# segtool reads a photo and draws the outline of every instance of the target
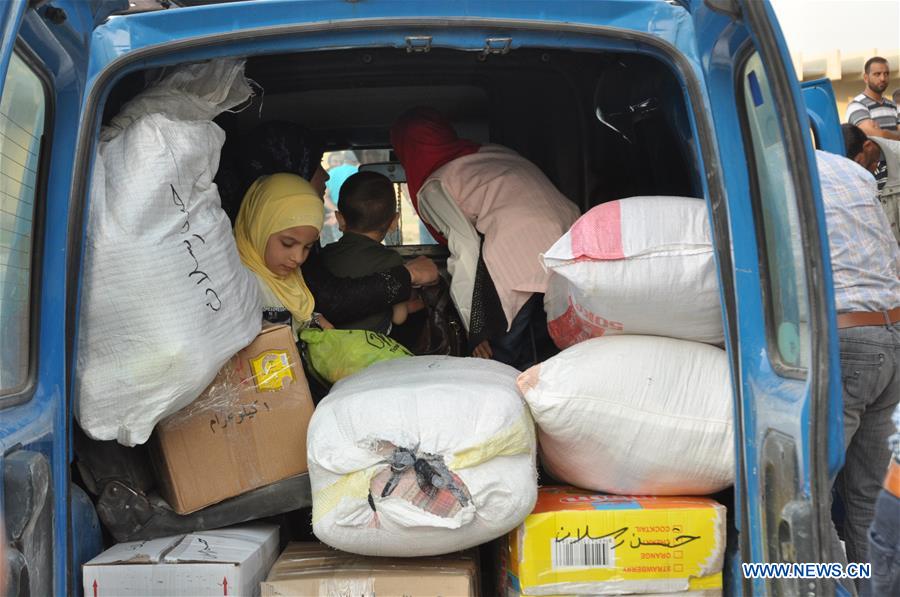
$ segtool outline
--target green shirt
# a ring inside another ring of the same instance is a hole
[[[327,245],[320,253],[326,268],[337,277],[359,278],[378,272],[382,272],[403,264],[403,258],[396,252],[376,241],[363,235],[351,232],[344,232],[343,236],[335,243]],[[389,329],[392,312],[390,309],[376,313],[365,318],[337,326],[343,329],[364,329],[384,333]]]

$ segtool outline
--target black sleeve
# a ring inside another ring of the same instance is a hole
[[[411,288],[411,280],[409,272],[402,264],[388,270],[359,278],[347,278],[337,277],[330,273],[324,265],[318,250],[313,250],[301,268],[303,276],[315,299],[315,310],[321,313],[331,322],[336,325],[347,322],[354,321],[385,310],[392,305],[409,299]]]

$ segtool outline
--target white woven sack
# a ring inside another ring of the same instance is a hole
[[[550,334],[557,346],[564,348],[593,337],[621,334],[650,334],[720,344],[724,341],[719,291],[705,201],[682,197],[650,196],[629,198],[602,204],[585,213],[562,238],[543,255],[544,266],[553,273],[544,299]]]
[[[505,534],[521,523],[533,508],[537,497],[534,424],[516,388],[517,370],[496,362],[470,358],[422,356],[379,363],[336,384],[315,411],[308,432],[308,463],[313,496],[313,530],[320,540],[336,548],[358,554],[378,556],[412,556],[444,554],[475,546]],[[400,473],[391,490],[391,462]],[[414,457],[396,448],[414,451]],[[433,481],[420,485],[417,478]]]
[[[145,442],[158,420],[181,409],[201,394],[228,358],[253,340],[261,326],[257,280],[241,264],[227,216],[222,209],[214,180],[225,135],[209,118],[250,96],[241,61],[230,60],[187,66],[190,76],[178,70],[158,87],[135,99],[116,120],[124,126],[105,130],[96,157],[91,189],[78,343],[75,415],[86,433],[97,440],[115,440],[129,446]],[[206,94],[214,81],[229,87],[218,94],[229,100],[213,109],[209,101],[191,93],[191,82]],[[134,106],[160,111],[137,115]],[[179,120],[160,113],[178,112]],[[173,78],[183,84],[177,89],[170,84]]]
[[[728,360],[724,350],[706,344],[653,336],[613,336],[589,340],[572,347],[521,374],[517,381],[537,424],[542,462],[550,474],[562,481],[590,490],[621,494],[654,495],[707,495],[728,487],[734,480],[733,403]]]

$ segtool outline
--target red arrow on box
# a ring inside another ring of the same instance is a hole
[[[95,579],[93,583],[93,593],[94,597],[97,597],[98,595],[98,583],[96,579]]]
[[[228,595],[227,588],[228,584],[227,581],[227,577],[223,577],[223,591],[224,589],[223,595],[227,596]]]

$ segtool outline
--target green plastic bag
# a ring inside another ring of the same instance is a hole
[[[308,356],[308,366],[324,380],[332,384],[343,378],[351,375],[368,367],[374,363],[412,356],[411,352],[391,338],[379,333],[363,330],[350,330],[309,328],[301,331],[300,340],[307,345],[304,351]]]

